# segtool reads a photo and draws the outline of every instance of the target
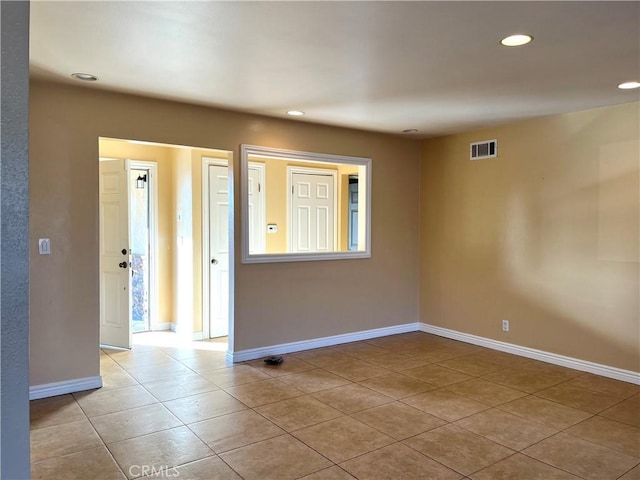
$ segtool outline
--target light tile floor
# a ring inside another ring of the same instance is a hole
[[[31,402],[32,475],[34,480],[110,480],[139,478],[281,480],[399,479],[548,480],[559,479],[640,480],[640,390],[638,386],[416,332],[286,355],[281,366],[267,366],[260,360],[230,366],[225,362],[224,343],[198,342],[196,348],[172,344],[172,336],[138,337],[150,340],[130,351],[102,350],[101,361],[104,388]]]

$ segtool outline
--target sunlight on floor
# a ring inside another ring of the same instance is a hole
[[[197,350],[217,351],[226,352],[228,348],[228,337],[221,337],[205,340],[195,341],[191,340],[171,331],[157,331],[155,332],[134,333],[132,342],[134,349],[136,345],[150,345],[162,347],[176,347],[189,348]]]

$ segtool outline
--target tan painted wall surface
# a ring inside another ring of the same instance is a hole
[[[287,202],[286,173],[286,162],[269,159],[264,159],[265,167],[266,197],[265,202],[266,224],[276,224],[279,230],[275,233],[267,233],[265,244],[267,253],[278,253],[288,251],[288,244],[287,239],[288,231],[286,206]]]
[[[241,143],[315,152],[368,157],[373,158],[372,258],[358,260],[242,265],[239,260],[239,234],[235,243],[235,350],[239,350],[413,322],[419,319],[418,282],[418,204],[420,143],[398,137],[249,115],[99,91],[89,87],[71,87],[33,81],[30,94],[30,210],[31,280],[30,293],[31,325],[30,346],[32,386],[99,374],[98,329],[98,136],[120,138],[234,151],[235,202],[238,206],[238,150]],[[52,256],[37,256],[37,238],[52,238]],[[235,209],[235,223],[239,226],[239,208]]]
[[[174,317],[176,325],[176,330],[180,333],[187,332],[192,326],[195,307],[193,297],[194,288],[193,281],[194,259],[194,247],[197,242],[193,235],[192,170],[190,149],[174,149],[172,161],[173,203],[174,210],[173,215],[175,238],[175,247],[173,260],[175,277],[174,290]]]
[[[634,371],[640,371],[639,258],[639,224],[640,104],[630,104],[534,120],[497,128],[445,137],[424,142],[421,183],[421,318],[426,323]],[[498,138],[499,158],[469,162],[469,142]],[[511,321],[511,333],[500,332],[503,318]]]
[[[173,190],[171,178],[172,166],[172,153],[171,148],[137,144],[122,141],[107,139],[100,139],[99,143],[100,155],[105,157],[157,162],[158,168],[158,264],[159,290],[158,300],[159,304],[158,321],[162,323],[170,323],[174,320],[173,303],[173,225],[174,211],[172,203]]]

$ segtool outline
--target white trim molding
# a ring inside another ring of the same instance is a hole
[[[606,377],[631,383],[640,385],[640,373],[609,366],[595,363],[584,360],[521,346],[483,337],[473,335],[423,323],[419,323],[419,330],[428,333],[500,351],[557,365]]]
[[[99,376],[94,376],[74,379],[46,384],[30,386],[29,389],[29,399],[33,400],[82,391],[100,388],[103,386],[102,380],[102,376],[98,375]]]
[[[336,345],[385,336],[411,332],[420,331],[504,352],[606,377],[626,382],[640,385],[640,373],[600,364],[562,355],[521,346],[423,323],[417,322],[357,332],[269,346],[245,350],[227,352],[227,360],[231,362],[240,362],[252,360],[271,355],[291,353],[317,348]]]
[[[374,329],[313,339],[244,350],[227,353],[227,359],[234,362],[239,362],[256,359],[266,356],[272,355],[289,353],[364,340],[385,336],[411,332],[418,330],[418,323],[410,323],[394,326]]]

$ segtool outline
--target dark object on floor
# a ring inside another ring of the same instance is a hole
[[[283,361],[283,357],[281,356],[270,356],[266,358],[265,357],[264,362],[268,365],[280,365]]]

